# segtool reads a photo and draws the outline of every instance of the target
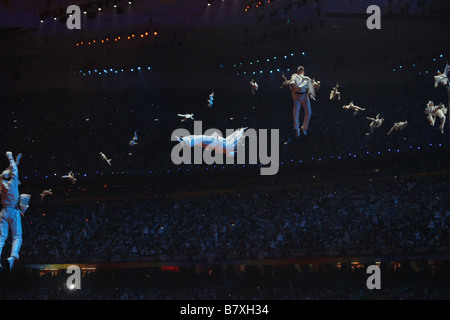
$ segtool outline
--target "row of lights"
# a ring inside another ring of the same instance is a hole
[[[249,12],[252,8],[256,8],[256,9],[265,7],[266,3],[269,4],[275,2],[275,0],[265,0],[267,1],[261,0],[249,0],[244,10],[245,12]],[[299,8],[303,7],[307,5],[307,0],[297,0],[297,7]],[[293,0],[292,2],[287,4],[285,7],[285,11],[290,11],[294,2]],[[318,0],[314,0],[315,5],[319,4],[318,3]]]
[[[250,11],[253,7],[253,6],[256,8],[263,8],[267,2],[268,5],[276,0],[248,0],[244,10],[246,12]],[[208,6],[211,6],[212,2],[216,1],[214,0],[208,0],[207,3]],[[306,3],[306,0],[300,0],[303,2],[301,3]],[[224,2],[224,0],[221,1]]]
[[[328,160],[343,160],[351,158],[364,157],[364,155],[359,155],[351,153],[347,155],[342,155],[323,157],[313,157],[309,160],[296,160],[292,159],[286,162],[288,164],[300,164],[307,163],[312,161],[316,161],[320,162]],[[380,151],[376,152],[372,152],[366,151],[367,156],[373,155],[377,156],[378,155],[394,153],[401,153],[400,149],[387,148],[385,153]],[[242,168],[249,167],[262,167],[264,164],[233,164],[233,167],[237,167],[241,166]],[[127,172],[121,171],[123,172],[112,172],[108,173],[100,172],[96,172],[96,175],[119,175],[130,174]],[[203,169],[207,171],[212,167],[213,169],[220,168],[220,166],[214,165],[212,166],[196,166],[197,169]],[[169,169],[164,171],[165,173],[178,172],[182,170],[181,166],[179,166],[174,170]],[[423,150],[420,146],[417,147],[409,146],[409,150]],[[86,173],[78,173],[74,173],[75,177],[81,175],[85,177],[88,175]],[[154,174],[153,170],[149,170],[147,174]],[[222,170],[225,170],[228,166],[222,165]],[[282,160],[279,165],[283,165],[286,163]],[[186,168],[187,173],[191,171],[191,168]],[[442,145],[440,142],[437,146],[441,149]],[[45,179],[47,179],[50,177],[46,174]],[[432,142],[428,146],[433,147]],[[141,169],[141,173],[145,173],[145,171]],[[55,172],[54,177],[58,176]],[[23,178],[28,179],[28,177],[26,176]],[[37,177],[37,174],[34,175]]]
[[[127,71],[134,72],[144,70],[151,70],[150,66],[146,67],[142,67],[138,66],[138,67],[115,69],[109,68],[111,69],[105,69],[101,70],[97,69],[81,70],[77,70],[79,71],[78,73],[82,74],[83,76],[96,75],[94,74],[100,75],[115,74],[122,73]],[[75,71],[74,69],[73,74],[77,74],[77,73],[76,69]]]
[[[399,64],[393,67],[392,71],[395,72],[405,70],[405,66],[401,63],[399,63]],[[435,62],[439,59],[437,58],[432,58],[433,62]],[[412,68],[414,68],[416,67],[416,63],[412,63]],[[439,57],[440,58],[442,59],[444,57],[443,54],[440,54]],[[429,72],[429,70],[425,70],[425,73],[428,74]],[[422,75],[422,73],[420,70],[419,75]]]
[[[240,62],[236,64],[233,65],[234,68],[240,68],[240,67],[245,65],[245,66],[249,65],[250,66],[256,65],[262,63],[281,60],[281,61],[288,59],[288,57],[293,57],[295,53],[291,53],[287,55],[282,56],[279,60],[275,55],[273,58],[257,59],[255,61],[251,61],[247,63]],[[252,74],[254,75],[259,74],[263,74],[263,70],[255,71],[243,71],[241,70],[236,73],[238,76],[242,74],[243,75]],[[275,70],[280,73],[280,68],[275,68],[272,70],[267,71],[272,74]],[[306,51],[302,51],[300,55],[305,56],[306,55]],[[287,68],[285,71],[290,72],[290,68]]]
[[[90,40],[86,41],[80,41],[76,43],[76,47],[87,45],[102,44],[111,42],[118,42],[118,41],[127,39],[128,40],[142,38],[149,36],[151,34],[147,31],[146,31],[139,34],[141,35],[133,33],[128,35],[129,36],[124,37],[117,35],[114,39],[107,36],[102,39],[98,41],[95,39]],[[156,36],[158,35],[158,31],[156,28],[153,32],[153,35]]]
[[[124,12],[122,6],[118,6],[117,3],[122,1],[120,0],[113,0],[115,1],[107,0],[101,0],[97,1],[90,1],[87,3],[80,3],[76,5],[82,10],[84,15],[88,15],[88,11],[92,6],[96,6],[97,10],[93,9],[94,11],[89,11],[89,14],[96,14],[96,12],[102,11],[102,5],[108,6],[110,2],[114,3],[113,7],[115,7],[116,13],[120,14]],[[58,7],[52,10],[47,10],[39,13],[40,21],[42,24],[47,17],[52,16],[55,21],[59,19],[61,22],[65,22],[67,19],[66,7]],[[132,4],[132,0],[128,0],[128,5]]]
[[[256,59],[255,62],[251,61],[247,63],[250,65],[257,64],[257,63],[270,62],[271,60],[274,61],[278,59],[275,55],[273,58]],[[294,53],[292,51],[289,55],[285,55],[281,58],[286,59],[289,57],[293,57],[294,55]],[[240,62],[235,64],[232,66],[236,68],[237,67],[242,66],[245,64],[242,62]],[[301,53],[302,56],[305,56],[307,52],[303,51]]]
[[[244,10],[245,12],[249,12],[253,7],[254,6],[256,8],[261,8],[265,7],[266,1],[268,5],[269,3],[276,1],[274,0],[265,0],[267,1],[261,0],[250,0],[246,6]]]

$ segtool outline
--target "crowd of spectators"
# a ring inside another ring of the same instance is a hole
[[[193,261],[197,260],[218,261],[238,259],[256,259],[319,256],[396,254],[439,253],[448,252],[450,243],[449,228],[450,208],[446,194],[449,187],[448,175],[436,176],[397,177],[318,183],[299,181],[296,185],[284,186],[255,186],[249,189],[217,190],[183,197],[183,193],[171,197],[127,200],[113,198],[106,200],[85,198],[55,202],[52,198],[30,207],[23,219],[23,242],[21,254],[24,263],[62,263],[100,261]]]

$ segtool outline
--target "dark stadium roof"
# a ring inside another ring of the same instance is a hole
[[[24,33],[28,30],[35,30],[41,27],[41,17],[53,21],[54,13],[59,10],[61,15],[65,15],[65,9],[70,5],[77,4],[91,16],[82,20],[84,34],[130,29],[138,25],[147,25],[162,28],[169,28],[182,27],[186,28],[203,27],[255,26],[275,20],[291,19],[305,22],[312,18],[318,18],[327,22],[343,18],[347,20],[367,17],[366,9],[373,4],[377,4],[381,9],[382,16],[397,15],[403,19],[414,16],[415,21],[425,19],[430,20],[447,19],[449,1],[425,0],[386,0],[382,1],[364,0],[355,1],[351,0],[274,0],[270,1],[266,0],[212,0],[210,7],[207,0],[133,0],[130,5],[127,0],[28,0],[15,1],[9,0],[0,0],[0,28],[1,34],[19,35]],[[66,23],[55,23],[47,32],[52,33],[67,32]],[[116,2],[117,7],[123,7],[122,14],[116,12],[117,8],[113,7]],[[250,6],[251,10],[245,11],[246,6]],[[99,4],[103,10],[98,11]],[[258,2],[263,3],[257,7]]]

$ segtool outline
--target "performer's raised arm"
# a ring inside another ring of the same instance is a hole
[[[19,182],[18,181],[18,169],[17,164],[12,155],[12,152],[8,151],[7,153],[6,151],[6,156],[9,161],[10,165],[8,169],[4,170],[2,174],[3,179],[10,179],[7,184],[9,189],[11,189],[15,187],[18,187]],[[21,154],[18,159],[20,160]]]

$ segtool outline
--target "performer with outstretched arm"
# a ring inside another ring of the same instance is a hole
[[[283,73],[282,78],[283,76],[284,81],[280,87],[289,86],[291,91],[293,100],[294,102],[293,111],[294,129],[297,136],[300,136],[300,124],[299,124],[300,106],[304,107],[303,108],[305,113],[301,129],[304,135],[307,135],[307,132],[310,119],[312,113],[311,108],[310,97],[315,100],[315,92],[313,84],[312,79],[306,76],[305,75],[305,69],[303,66],[299,66],[296,73],[292,75],[290,80],[287,80]]]
[[[408,122],[406,119],[405,121],[397,122],[393,124],[393,125],[387,134],[388,135],[389,135],[393,132],[394,132],[402,130],[407,127],[408,123]]]
[[[364,111],[365,109],[366,108],[362,108],[358,106],[354,105],[353,101],[352,101],[348,104],[350,105],[344,105],[343,108],[345,110],[350,110],[354,111],[353,116],[358,115],[356,114],[360,111]]]
[[[31,196],[27,194],[19,194],[19,189],[18,168],[17,163],[20,160],[21,154],[18,155],[17,162],[13,159],[12,152],[8,151],[6,155],[10,165],[7,169],[2,172],[1,179],[1,195],[2,209],[0,215],[0,257],[3,250],[4,245],[7,238],[9,230],[11,230],[12,243],[10,256],[7,260],[6,269],[11,270],[14,266],[15,260],[19,259],[19,253],[22,243],[22,228],[21,217],[28,208],[28,204]]]
[[[377,114],[376,118],[368,117],[366,117],[366,119],[371,121],[370,126],[370,132],[368,133],[365,134],[367,135],[372,134],[376,128],[380,127],[383,123],[384,122],[384,118],[380,118],[380,114]]]

